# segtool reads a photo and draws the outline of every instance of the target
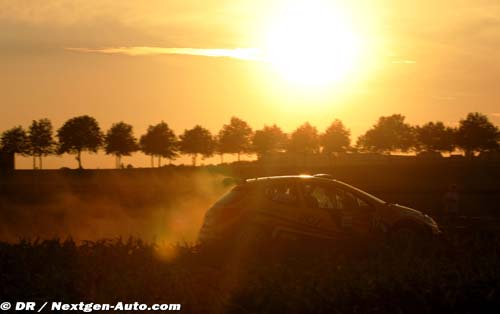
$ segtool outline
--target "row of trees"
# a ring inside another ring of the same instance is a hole
[[[0,144],[4,152],[33,156],[33,167],[42,168],[42,157],[53,154],[75,153],[78,166],[82,167],[81,153],[85,151],[96,152],[103,147],[106,154],[115,155],[117,168],[121,165],[121,158],[140,150],[151,157],[152,167],[156,158],[159,167],[163,158],[173,160],[181,154],[190,155],[194,166],[200,154],[204,158],[219,154],[223,162],[223,154],[236,154],[239,161],[241,155],[254,153],[260,157],[277,152],[288,152],[304,154],[325,153],[329,154],[350,151],[389,153],[397,151],[404,152],[451,152],[458,148],[464,150],[467,156],[479,152],[499,150],[500,134],[499,130],[485,115],[478,113],[469,113],[466,118],[460,121],[457,128],[446,126],[441,122],[430,122],[420,126],[413,126],[405,122],[405,116],[398,114],[382,117],[363,135],[359,137],[355,146],[351,147],[350,132],[340,120],[336,120],[321,134],[315,127],[306,122],[288,135],[277,125],[267,126],[254,132],[246,122],[234,116],[216,135],[199,125],[185,131],[178,138],[170,127],[164,122],[149,126],[146,133],[137,139],[134,135],[132,126],[123,122],[116,123],[104,134],[94,118],[86,115],[69,119],[56,133],[57,143],[54,138],[52,125],[49,119],[41,119],[32,122],[27,131],[19,126],[6,131],[2,134]]]

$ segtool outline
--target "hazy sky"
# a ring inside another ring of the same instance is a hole
[[[412,124],[439,119],[451,125],[473,110],[488,114],[495,123],[500,123],[500,2],[496,0],[463,1],[459,0],[383,1],[330,1],[367,45],[353,79],[320,91],[305,90],[292,86],[267,63],[256,60],[253,49],[261,49],[267,32],[280,13],[298,1],[230,0],[161,0],[155,1],[67,0],[0,0],[0,131],[16,125],[28,126],[31,120],[46,117],[51,119],[57,129],[67,119],[77,115],[88,114],[94,116],[104,129],[121,120],[134,125],[137,137],[150,125],[164,120],[178,133],[199,123],[215,132],[234,115],[246,119],[255,129],[275,122],[288,132],[307,120],[322,131],[334,118],[340,118],[352,131],[354,138],[372,125],[379,116],[395,113],[403,113]],[[87,167],[112,167],[115,161],[110,157],[94,156],[83,161]],[[75,166],[74,159],[53,157],[45,163],[50,167]],[[139,166],[149,166],[149,159],[138,156],[124,161]],[[299,50],[308,37],[303,35],[293,39]],[[319,35],[327,42],[329,32],[322,29]],[[24,167],[31,166],[29,159],[23,159],[18,165]],[[307,21],[298,19],[297,24],[306,27]],[[313,52],[322,46],[305,48]]]

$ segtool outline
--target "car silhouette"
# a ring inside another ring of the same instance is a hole
[[[400,205],[388,203],[370,194],[350,185],[334,179],[331,175],[320,174],[316,175],[278,176],[247,179],[238,184],[218,200],[206,213],[204,222],[199,234],[199,244],[216,242],[247,237],[270,240],[274,239],[297,240],[311,239],[333,241],[352,238],[371,238],[381,235],[404,242],[409,239],[435,236],[441,233],[435,220],[419,211]]]

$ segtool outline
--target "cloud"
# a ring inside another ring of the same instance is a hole
[[[64,49],[71,52],[87,53],[114,54],[132,56],[143,56],[166,55],[178,55],[201,56],[208,57],[229,58],[241,60],[268,62],[270,61],[265,51],[258,48],[175,48],[144,46],[131,46],[129,47],[124,46],[120,47],[89,48],[79,47],[69,47]],[[416,61],[407,59],[393,59],[388,61],[394,64],[401,64],[405,65],[416,64]]]
[[[491,113],[491,116],[495,117],[500,118],[500,112],[493,112],[495,113]]]
[[[186,48],[169,48],[159,47],[137,46],[130,47],[118,47],[96,48],[64,48],[69,51],[86,53],[119,54],[133,56],[164,55],[186,55],[212,57],[221,57],[237,59],[241,60],[260,61],[264,60],[263,54],[261,50],[256,48],[245,48],[223,49]]]

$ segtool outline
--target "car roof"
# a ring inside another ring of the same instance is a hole
[[[284,180],[308,179],[311,179],[323,181],[334,181],[341,182],[336,180],[331,177],[320,176],[312,175],[285,175],[283,176],[274,176],[262,177],[252,178],[244,180],[244,182],[249,183],[260,183],[267,182],[271,180],[273,181]]]
[[[299,179],[313,180],[317,182],[333,182],[339,185],[349,188],[358,192],[380,203],[386,203],[377,197],[347,183],[334,179],[329,175],[319,174],[321,175],[292,175],[276,176],[260,177],[247,179],[242,182],[249,184],[258,184],[275,181],[295,181]]]

